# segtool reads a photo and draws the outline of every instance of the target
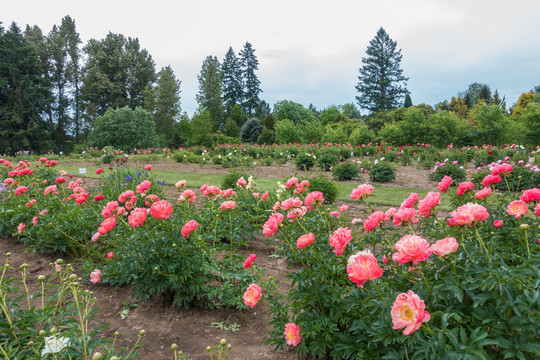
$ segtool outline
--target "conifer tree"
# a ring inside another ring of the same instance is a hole
[[[406,108],[413,106],[412,100],[410,94],[406,94],[404,102],[404,105],[402,105]]]
[[[393,41],[382,27],[378,31],[374,39],[371,40],[366,52],[367,56],[362,58],[363,65],[359,70],[361,76],[358,76],[359,82],[356,89],[360,96],[356,96],[359,106],[372,112],[383,111],[389,110],[400,106],[405,95],[409,93],[406,87],[407,78],[403,76],[403,71],[400,67],[400,63],[402,58],[401,50],[396,50],[397,42]]]
[[[244,88],[243,95],[243,106],[246,113],[250,115],[253,114],[259,103],[259,95],[262,91],[260,88],[260,82],[255,74],[255,70],[258,70],[258,65],[259,63],[255,54],[255,50],[248,41],[240,53],[240,61],[242,72]]]
[[[224,106],[223,107],[222,86],[222,75],[220,63],[215,56],[208,56],[203,62],[200,74],[198,75],[199,87],[199,91],[195,99],[202,108],[208,110],[212,126],[212,131],[216,131],[219,127],[222,121]]]
[[[232,48],[230,47],[223,61],[222,67],[223,93],[223,98],[227,114],[230,113],[235,104],[241,105],[243,98],[242,70],[240,64],[240,62]]]

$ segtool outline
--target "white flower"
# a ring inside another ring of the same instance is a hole
[[[42,351],[41,356],[43,356],[50,353],[52,354],[60,352],[63,348],[69,345],[69,338],[65,337],[58,338],[57,339],[55,335],[48,337],[45,338],[45,346],[43,350]]]

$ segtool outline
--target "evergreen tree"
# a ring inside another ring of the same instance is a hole
[[[366,52],[367,57],[362,58],[363,65],[359,70],[361,76],[358,76],[359,82],[355,89],[361,94],[356,98],[360,107],[375,112],[399,107],[404,96],[409,93],[406,87],[407,78],[403,76],[403,71],[400,67],[400,63],[402,58],[401,49],[396,51],[397,42],[393,41],[381,26],[373,40],[371,40]]]
[[[108,108],[120,108],[127,106],[133,109],[144,104],[143,95],[144,89],[156,81],[155,67],[153,59],[146,49],[141,49],[138,39],[126,38],[120,34],[109,33],[103,40],[91,39],[83,49],[87,56],[87,61],[83,69],[81,92],[81,97],[86,108],[86,116],[89,122],[97,116],[103,115]]]
[[[491,104],[500,106],[503,111],[506,111],[506,107],[505,96],[501,99],[497,89],[496,89],[491,100]]]
[[[243,95],[243,106],[246,113],[250,115],[253,114],[259,103],[259,95],[262,91],[260,88],[260,82],[255,74],[255,70],[258,70],[258,65],[259,63],[254,53],[255,51],[250,43],[247,41],[240,53],[240,61],[242,72],[244,88]]]
[[[6,32],[0,24],[0,140],[0,154],[12,154],[19,151],[30,150],[39,153],[46,151],[46,122],[42,120],[41,115],[44,114],[51,99],[47,81],[43,76],[43,70],[37,55],[35,46],[23,37],[22,31],[13,23]]]
[[[229,114],[235,104],[241,105],[243,97],[242,70],[240,64],[240,62],[231,46],[225,56],[221,69],[222,69],[223,93],[223,98],[227,114]]]
[[[466,118],[468,113],[469,109],[465,101],[461,97],[461,96],[456,97],[452,97],[449,106],[449,110],[455,113],[461,119],[462,119]]]
[[[410,108],[409,107],[413,106],[412,100],[410,94],[406,94],[404,102],[404,105],[402,105],[406,108]]]
[[[181,82],[177,80],[171,67],[168,66],[161,69],[158,74],[157,85],[153,88],[147,87],[144,94],[144,108],[153,114],[154,121],[157,134],[161,137],[165,145],[169,146],[173,140],[175,132],[173,130],[177,119],[181,112],[180,95],[180,86]]]
[[[62,20],[60,27],[60,32],[65,38],[65,46],[68,59],[66,69],[66,77],[68,81],[68,90],[71,98],[70,109],[72,120],[72,132],[74,132],[76,143],[80,140],[83,131],[88,128],[82,122],[81,85],[81,51],[79,46],[82,42],[78,33],[76,30],[75,21],[70,16],[66,16]]]
[[[224,109],[222,94],[222,74],[219,62],[216,57],[208,56],[203,62],[200,74],[198,75],[199,87],[199,92],[196,96],[196,100],[204,109],[208,110],[212,124],[212,131],[215,132],[221,123]]]
[[[477,102],[481,100],[485,102],[486,104],[490,104],[491,102],[491,90],[489,86],[490,85],[485,84],[484,83],[480,89]]]

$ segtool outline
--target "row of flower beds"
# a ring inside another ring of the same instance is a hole
[[[445,176],[439,184],[439,192],[430,192],[422,199],[414,192],[396,209],[377,210],[368,200],[373,188],[370,184],[361,185],[351,193],[351,200],[364,202],[367,210],[363,217],[351,219],[347,216],[348,207],[325,205],[323,192],[309,191],[310,183],[292,177],[275,193],[264,192],[250,179],[239,178],[235,187],[223,190],[207,184],[198,191],[184,190],[185,182],[176,183],[180,196],[175,204],[165,201],[152,176],[118,187],[115,178],[122,182],[124,175],[102,173],[102,186],[92,193],[78,180],[67,182],[63,174],[55,175],[44,161],[36,167],[25,161],[16,165],[3,161],[4,190],[0,194],[0,236],[12,235],[41,252],[68,252],[80,258],[88,280],[118,286],[131,283],[135,296],[144,300],[157,294],[179,306],[204,305],[210,307],[255,308],[260,300],[268,303],[272,317],[268,342],[280,350],[291,345],[299,354],[332,359],[363,358],[403,359],[404,354],[413,359],[454,358],[536,358],[540,353],[538,334],[540,295],[539,264],[540,189],[534,188],[518,193],[496,191],[494,177],[507,178],[514,170],[506,164],[495,166],[485,182],[486,187],[474,194],[472,183],[457,183]],[[298,267],[288,275],[292,284],[288,292],[281,292],[275,278],[265,276],[263,268],[257,266],[257,253],[244,258],[237,255],[259,231],[278,245],[276,252]],[[436,215],[441,196],[449,196],[455,209],[445,220]],[[202,198],[203,205],[197,211],[194,204]]]

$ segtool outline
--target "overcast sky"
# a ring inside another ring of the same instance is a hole
[[[67,14],[74,19],[84,45],[91,38],[102,39],[110,32],[138,38],[142,47],[147,49],[156,63],[156,70],[170,64],[181,83],[182,110],[192,114],[197,107],[195,96],[198,90],[197,75],[205,58],[213,54],[222,61],[230,45],[238,53],[247,40],[252,44],[259,62],[258,76],[263,92],[260,97],[271,105],[281,100],[291,100],[307,106],[312,103],[319,109],[355,101],[358,70],[367,47],[379,28],[383,27],[402,50],[401,68],[409,79],[407,86],[414,104],[423,103],[434,105],[463,91],[473,82],[486,83],[506,97],[507,104],[511,106],[521,94],[540,84],[540,0],[491,1],[461,0],[381,0],[377,1],[347,0],[324,1],[320,0],[222,0],[132,1],[20,0],[1,3],[0,18],[5,28],[14,20],[23,30],[26,25],[38,25],[45,34]]]

